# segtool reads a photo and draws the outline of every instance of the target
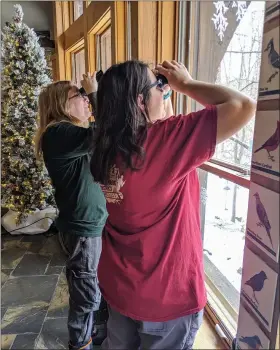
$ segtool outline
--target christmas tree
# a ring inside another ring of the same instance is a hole
[[[37,128],[38,112],[38,97],[42,87],[51,82],[47,74],[47,65],[44,55],[44,50],[40,46],[35,32],[23,23],[23,12],[20,5],[15,5],[15,14],[11,23],[7,23],[2,32],[2,45],[1,49],[2,59],[2,116],[1,120],[2,136],[2,184],[2,206],[12,210],[18,213],[17,224],[22,223],[27,216],[33,212],[44,209],[54,204],[54,200],[52,186],[42,161],[36,160],[34,145],[34,140]]]

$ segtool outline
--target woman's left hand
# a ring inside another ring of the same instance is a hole
[[[88,96],[91,93],[96,92],[98,87],[98,84],[96,80],[96,72],[94,72],[93,75],[90,75],[90,73],[84,74],[83,75],[83,79],[81,80],[81,84]]]

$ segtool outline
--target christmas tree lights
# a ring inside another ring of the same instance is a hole
[[[12,21],[3,28],[1,52],[3,65],[2,70],[2,116],[1,120],[2,142],[2,181],[1,185],[2,205],[11,210],[18,212],[18,223],[23,222],[26,216],[37,210],[41,210],[54,205],[53,188],[43,163],[35,158],[34,140],[37,128],[38,108],[38,97],[42,87],[51,82],[47,73],[48,69],[43,50],[40,46],[35,32],[23,23],[23,12],[20,5],[15,5],[15,13]]]

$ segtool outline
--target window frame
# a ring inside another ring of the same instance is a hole
[[[72,55],[77,53],[84,49],[84,39],[81,39],[74,45],[67,50],[65,52],[65,56],[66,80],[68,80],[72,81],[73,77],[72,76]]]
[[[76,55],[82,51],[84,51],[84,57],[85,55],[85,50],[84,46],[82,47],[77,50],[73,52],[71,52],[71,81],[78,85],[79,87],[79,83],[77,81],[77,77],[76,64],[76,60],[75,55]],[[72,73],[73,72],[73,68],[74,68],[75,74],[75,79],[74,81],[74,77]],[[72,61],[74,57],[74,62],[75,66],[73,67]],[[84,62],[84,71],[86,74],[85,65],[85,59]],[[81,77],[80,77],[81,79],[83,78]]]
[[[104,25],[95,35],[95,39],[96,55],[96,59],[95,57],[96,63],[96,70],[101,70],[102,68],[102,61],[101,44],[102,46],[101,40],[103,35],[110,29],[111,40],[112,42],[112,31],[111,20],[108,21],[108,22],[104,24]],[[111,50],[111,63],[112,61],[112,49]],[[111,47],[112,48],[112,44]]]
[[[111,14],[111,9],[109,8],[101,17],[93,27],[89,30],[87,34],[88,50],[88,62],[90,71],[95,71],[99,69],[98,66],[98,62],[97,58],[99,53],[99,48],[97,44],[98,36],[101,36],[110,26],[112,27]],[[111,44],[111,46],[111,57],[113,63],[112,46]],[[111,36],[112,34],[112,29],[111,27]],[[91,54],[91,52],[95,53],[96,54]]]

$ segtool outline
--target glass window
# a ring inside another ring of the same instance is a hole
[[[260,67],[261,61],[262,40],[264,17],[264,1],[251,1],[247,5],[242,2],[242,7],[237,6],[236,1],[230,2],[217,2],[220,3],[225,3],[226,8],[224,14],[216,9],[215,3],[211,2],[201,1],[198,5],[199,17],[197,42],[199,43],[196,49],[197,56],[194,60],[194,69],[197,79],[213,83],[216,83],[231,87],[245,93],[251,97],[257,100]],[[231,163],[243,168],[250,169],[252,151],[254,119],[248,125],[228,140],[217,146],[214,158],[227,163]],[[194,109],[200,109],[201,105],[195,104]],[[221,30],[222,26],[227,22],[225,30]]]
[[[98,34],[97,37],[97,51],[96,49],[97,55],[97,65],[98,69],[102,69],[104,73],[112,64],[111,45],[111,27],[107,28],[102,34]]]
[[[242,2],[232,1],[224,2],[200,1],[191,3],[192,18],[198,18],[198,21],[191,21],[190,36],[190,48],[189,61],[191,74],[198,80],[225,85],[244,92],[253,98],[257,99],[262,46],[265,1]],[[236,335],[239,305],[241,280],[249,190],[223,178],[199,169],[199,174],[201,186],[201,223],[203,238],[205,272],[209,303],[230,334]],[[254,122],[254,120],[232,137],[216,147],[214,159],[226,167],[234,165],[236,169],[242,168],[249,171],[251,163]],[[193,101],[188,100],[188,107],[192,110],[198,110],[204,107]]]
[[[236,326],[239,305],[244,244],[245,244],[245,234],[247,214],[249,190],[234,183],[226,180],[208,172],[199,169],[199,174],[201,185],[201,226],[203,238],[204,258],[206,281],[212,291],[219,299],[223,306],[220,311],[225,314],[229,313],[231,317],[234,321],[232,327]]]
[[[80,87],[80,82],[82,79],[82,75],[85,74],[85,54],[84,49],[83,49],[79,51],[71,54],[71,58],[72,62],[71,61],[72,69],[72,79],[73,83]]]
[[[80,17],[83,13],[83,0],[74,0],[73,3],[73,9],[74,21]]]

